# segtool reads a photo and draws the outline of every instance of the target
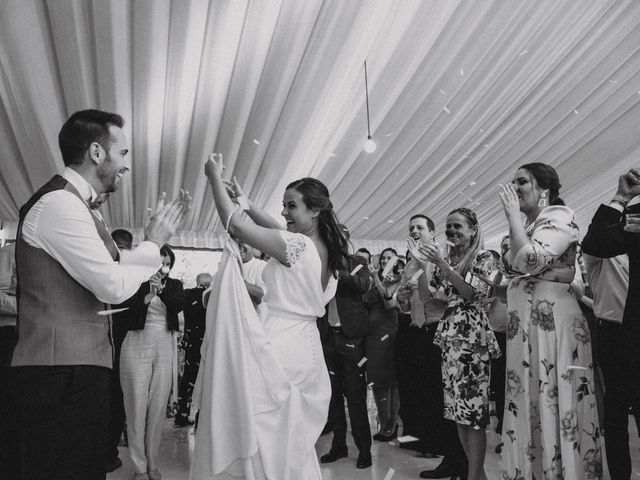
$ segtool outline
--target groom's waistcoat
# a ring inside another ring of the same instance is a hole
[[[43,250],[27,243],[22,236],[22,226],[27,213],[42,196],[50,192],[63,189],[76,195],[82,200],[76,189],[62,176],[56,175],[36,193],[31,198],[20,210],[19,222],[16,240],[16,264],[18,279],[17,299],[18,307],[18,342],[13,355],[12,366],[90,365],[111,368],[113,361],[110,316],[101,316],[96,313],[109,307],[96,298],[94,294],[74,280],[60,263]],[[96,229],[113,259],[117,260],[119,256],[118,250],[103,222],[92,213]]]

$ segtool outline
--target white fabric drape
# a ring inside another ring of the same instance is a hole
[[[615,190],[617,176],[636,163],[640,147],[640,2],[629,0],[524,0],[520,1],[392,0],[365,1],[233,0],[3,0],[0,11],[0,219],[16,221],[18,209],[35,190],[63,166],[57,145],[57,132],[68,114],[87,107],[115,111],[125,116],[133,169],[102,211],[112,227],[142,228],[147,209],[163,190],[173,197],[182,186],[195,197],[184,234],[172,240],[172,245],[220,247],[220,226],[203,173],[203,164],[209,151],[223,152],[228,175],[236,175],[250,197],[278,216],[284,187],[294,179],[311,174],[328,184],[340,220],[351,228],[353,238],[371,242],[403,240],[411,213],[425,213],[432,217],[440,234],[448,211],[461,205],[475,209],[488,239],[497,238],[508,228],[497,199],[497,184],[509,181],[518,165],[538,160],[557,167],[563,186],[560,194],[575,211],[583,232],[599,202],[608,200]],[[363,60],[367,59],[372,135],[379,148],[371,155],[362,151],[366,129]]]

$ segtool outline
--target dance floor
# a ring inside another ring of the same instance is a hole
[[[421,470],[434,468],[441,460],[417,457],[415,452],[398,448],[397,442],[384,443],[374,442],[372,449],[373,467],[357,471],[355,467],[357,452],[349,433],[348,437],[349,457],[327,465],[321,465],[324,480],[399,480],[416,479]],[[160,464],[159,468],[164,480],[188,480],[189,474],[190,457],[193,450],[194,436],[193,427],[173,428],[173,419],[168,419],[163,433]],[[488,479],[493,480],[499,478],[498,471],[499,456],[493,451],[500,437],[492,431],[488,432],[488,451],[485,465]],[[640,480],[640,443],[635,423],[631,420],[629,427],[632,446],[633,474],[631,478]],[[123,461],[124,466],[106,476],[108,480],[129,480],[133,475],[127,447],[120,447],[120,457]],[[320,456],[328,451],[331,443],[331,434],[320,437],[315,449]],[[605,480],[610,478],[605,465]],[[495,417],[491,418],[495,423]]]

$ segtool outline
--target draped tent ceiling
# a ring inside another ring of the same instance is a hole
[[[0,0],[0,219],[16,222],[18,209],[39,186],[64,167],[57,146],[58,129],[73,111],[92,107],[117,112],[124,116],[133,169],[102,209],[109,225],[141,231],[146,210],[163,190],[173,197],[181,187],[190,191],[195,201],[184,231],[170,243],[181,246],[218,247],[222,231],[202,169],[208,152],[222,152],[228,173],[235,175],[250,197],[278,217],[285,184],[302,176],[316,176],[328,185],[339,219],[350,227],[356,244],[377,248],[406,238],[409,215],[421,212],[432,216],[441,237],[447,212],[464,205],[477,211],[486,238],[495,242],[508,228],[497,196],[497,184],[510,181],[518,165],[539,160],[557,167],[563,186],[560,194],[575,211],[583,233],[599,203],[612,197],[619,174],[640,162],[640,2],[593,0],[396,0]],[[378,147],[371,155],[362,149],[367,133],[363,61],[367,60],[372,133]]]

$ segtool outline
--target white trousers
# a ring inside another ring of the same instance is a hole
[[[120,357],[120,376],[126,416],[129,449],[135,473],[145,473],[151,470],[157,469],[163,423],[166,413],[166,409],[172,385],[173,372],[173,345],[174,341],[172,333],[165,328],[147,326],[142,330],[133,330],[128,332],[123,344]]]

